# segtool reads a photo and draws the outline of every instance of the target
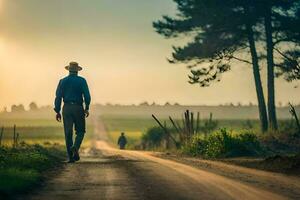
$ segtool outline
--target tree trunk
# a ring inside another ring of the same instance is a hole
[[[269,6],[266,10],[265,19],[265,30],[266,36],[267,56],[267,70],[268,70],[267,74],[267,78],[268,98],[268,108],[269,122],[269,126],[271,130],[277,130],[278,128],[276,113],[275,98],[275,94],[274,73],[274,62],[273,49],[274,45],[273,42],[271,16],[271,9]]]
[[[259,115],[260,120],[261,124],[261,128],[262,132],[266,132],[268,129],[268,121],[266,105],[264,95],[261,79],[257,53],[255,44],[254,35],[253,29],[251,24],[248,20],[248,22],[246,25],[247,32],[249,45],[252,59],[253,71],[254,78],[255,82],[256,92],[258,101]],[[246,7],[245,12],[246,10],[246,15],[249,16],[249,11]]]

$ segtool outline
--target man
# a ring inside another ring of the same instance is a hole
[[[63,99],[64,104],[62,113],[63,119],[66,146],[69,159],[68,163],[73,163],[80,160],[79,151],[84,135],[86,131],[85,118],[89,116],[89,107],[91,99],[89,89],[86,80],[78,75],[78,71],[80,71],[83,69],[75,62],[70,62],[70,64],[64,68],[69,71],[69,75],[66,77],[60,80],[56,91],[55,105],[56,119],[60,123],[62,117],[60,113],[61,109],[61,103]],[[73,126],[75,126],[76,136],[74,143],[73,141]],[[83,101],[85,104],[85,109],[83,106]]]
[[[121,135],[118,140],[118,144],[120,148],[121,149],[125,149],[126,143],[127,145],[127,140],[124,133],[122,131]]]

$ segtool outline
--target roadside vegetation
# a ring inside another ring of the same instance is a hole
[[[59,166],[62,164],[61,160],[65,159],[65,153],[62,147],[63,146],[55,145],[49,143],[45,145],[29,145],[23,142],[22,142],[16,147],[12,147],[4,146],[0,147],[0,197],[4,198],[21,193],[28,192],[35,187],[41,183],[45,177],[49,174],[49,170]]]
[[[106,127],[110,140],[115,144],[121,132],[125,132],[128,142],[127,149],[139,149],[163,151],[166,149],[180,151],[185,154],[193,156],[202,156],[206,158],[215,158],[244,156],[261,157],[270,156],[280,154],[284,155],[296,153],[299,149],[299,140],[297,134],[297,125],[294,119],[282,119],[278,121],[280,130],[266,133],[261,133],[260,129],[259,120],[244,120],[232,119],[228,120],[220,119],[215,119],[213,114],[209,115],[208,119],[204,118],[198,120],[199,124],[197,128],[197,115],[195,113],[192,133],[187,137],[184,136],[187,129],[182,123],[182,119],[175,118],[173,120],[178,130],[173,125],[169,118],[164,116],[159,119],[162,125],[167,127],[168,131],[173,136],[176,141],[181,143],[180,148],[176,150],[176,147],[173,141],[157,123],[153,118],[148,118],[136,116],[103,116],[101,118]],[[213,147],[213,145],[217,145],[220,140],[226,141],[228,146],[234,145],[235,150],[226,148],[226,153],[223,149],[219,154],[208,152],[215,148],[220,149],[221,147]],[[201,150],[206,144],[211,148],[206,148],[206,153]],[[245,142],[245,145],[240,144]],[[200,146],[198,148],[196,144]]]
[[[171,139],[167,139],[169,134],[180,143],[180,147],[176,150],[188,155],[193,156],[200,156],[204,158],[220,158],[243,157],[247,156],[250,157],[262,157],[278,155],[292,155],[300,152],[300,135],[297,129],[296,124],[291,121],[283,121],[282,124],[284,124],[279,131],[266,133],[263,134],[250,129],[237,129],[220,128],[216,127],[212,130],[208,132],[205,130],[200,130],[191,135],[180,135],[183,133],[179,133],[172,127],[168,128],[168,133],[163,128],[158,126],[150,128],[143,134],[141,142],[144,149],[166,149],[166,140],[167,141],[172,144],[167,145],[171,149],[176,149],[176,147]]]
[[[299,168],[300,164],[300,134],[299,125],[296,119],[298,114],[291,112],[293,118],[290,120],[279,120],[279,129],[276,131],[271,131],[263,133],[256,128],[257,124],[252,121],[246,120],[239,124],[243,124],[244,128],[231,126],[231,128],[225,128],[221,126],[218,120],[214,120],[211,114],[209,119],[201,120],[198,113],[196,118],[194,113],[187,110],[184,114],[184,119],[180,120],[174,120],[169,116],[170,124],[168,127],[167,123],[162,123],[157,117],[153,115],[154,120],[157,122],[158,126],[152,127],[148,129],[144,133],[141,140],[141,149],[168,151],[166,152],[175,152],[177,155],[198,157],[204,159],[216,159],[244,166],[251,167],[273,171],[284,172],[292,171]],[[291,106],[291,111],[293,110],[293,106]]]
[[[184,153],[195,156],[201,156],[205,158],[214,158],[227,157],[250,156],[258,156],[263,155],[264,151],[258,139],[257,135],[251,132],[235,133],[235,134],[231,132],[226,129],[222,129],[210,134],[206,137],[201,134],[197,134],[192,137],[186,144],[184,144],[181,150]]]

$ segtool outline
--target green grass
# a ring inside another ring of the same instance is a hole
[[[46,142],[50,142],[54,143],[54,142],[62,144],[64,143],[64,131],[61,123],[61,126],[17,126],[16,131],[19,135],[19,141],[24,141],[31,144],[36,143],[42,144]],[[7,145],[11,145],[13,141],[13,127],[9,126],[11,127],[4,127],[3,141],[1,142]],[[86,132],[84,143],[88,142],[92,137],[93,133],[93,126],[89,125],[87,127],[87,134]]]
[[[13,136],[13,126],[16,125],[16,132],[19,133],[19,137],[20,141],[24,141],[32,143],[37,142],[45,142],[49,141],[54,142],[52,141],[59,142],[64,141],[64,136],[63,123],[59,123],[55,121],[55,119],[36,118],[32,119],[20,118],[0,118],[0,128],[4,127],[3,139],[5,143],[11,143]],[[93,131],[93,126],[88,119],[87,122],[87,131],[85,139],[91,139]]]
[[[10,197],[18,193],[31,189],[37,185],[43,178],[43,173],[54,167],[58,166],[65,157],[65,152],[61,146],[53,145],[42,146],[40,145],[30,145],[23,143],[18,146],[18,148],[0,147],[0,197]]]
[[[0,170],[0,178],[1,176],[0,183],[0,192],[4,193],[7,195],[12,193],[19,192],[23,191],[31,187],[37,183],[40,179],[40,176],[38,172],[34,170],[26,169],[27,170],[16,168],[10,168],[8,169],[4,169]]]
[[[23,127],[29,127],[27,126],[36,127],[60,127],[61,125],[61,123],[56,122],[55,119],[37,119],[15,118],[1,118],[0,121],[0,126],[11,127],[15,124],[18,126]]]
[[[53,118],[49,118],[49,117],[46,118],[42,116],[38,117],[38,115],[34,117],[36,118],[25,117],[27,116],[21,117],[6,117],[0,116],[0,127],[4,126],[7,127],[11,127],[14,125],[16,125],[22,127],[61,127],[63,123],[59,123],[55,120],[55,116],[53,114]],[[90,118],[87,118],[87,124],[90,125],[91,125],[91,123]]]
[[[20,192],[27,191],[36,186],[43,178],[43,174],[54,167],[60,165],[62,159],[65,159],[66,153],[64,146],[64,132],[62,123],[58,123],[53,119],[42,119],[36,118],[32,119],[18,118],[0,118],[0,128],[4,125],[4,132],[2,142],[2,147],[0,147],[0,199],[9,197]],[[89,121],[87,124],[87,132],[82,146],[89,146],[93,133],[93,127]],[[13,126],[16,125],[16,133],[19,133],[19,143],[18,148],[12,148],[13,140]]]
[[[222,129],[210,134],[206,137],[202,134],[197,134],[191,137],[190,141],[183,145],[182,148],[183,153],[190,155],[197,156],[201,156],[207,158],[216,158],[250,156],[258,156],[263,155],[264,151],[260,144],[258,136],[252,132],[242,132],[238,134],[233,134],[229,131],[225,129]]]

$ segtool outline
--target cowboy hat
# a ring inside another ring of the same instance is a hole
[[[82,69],[83,68],[79,66],[77,62],[70,62],[68,66],[65,67],[66,70],[73,72],[81,71]]]

